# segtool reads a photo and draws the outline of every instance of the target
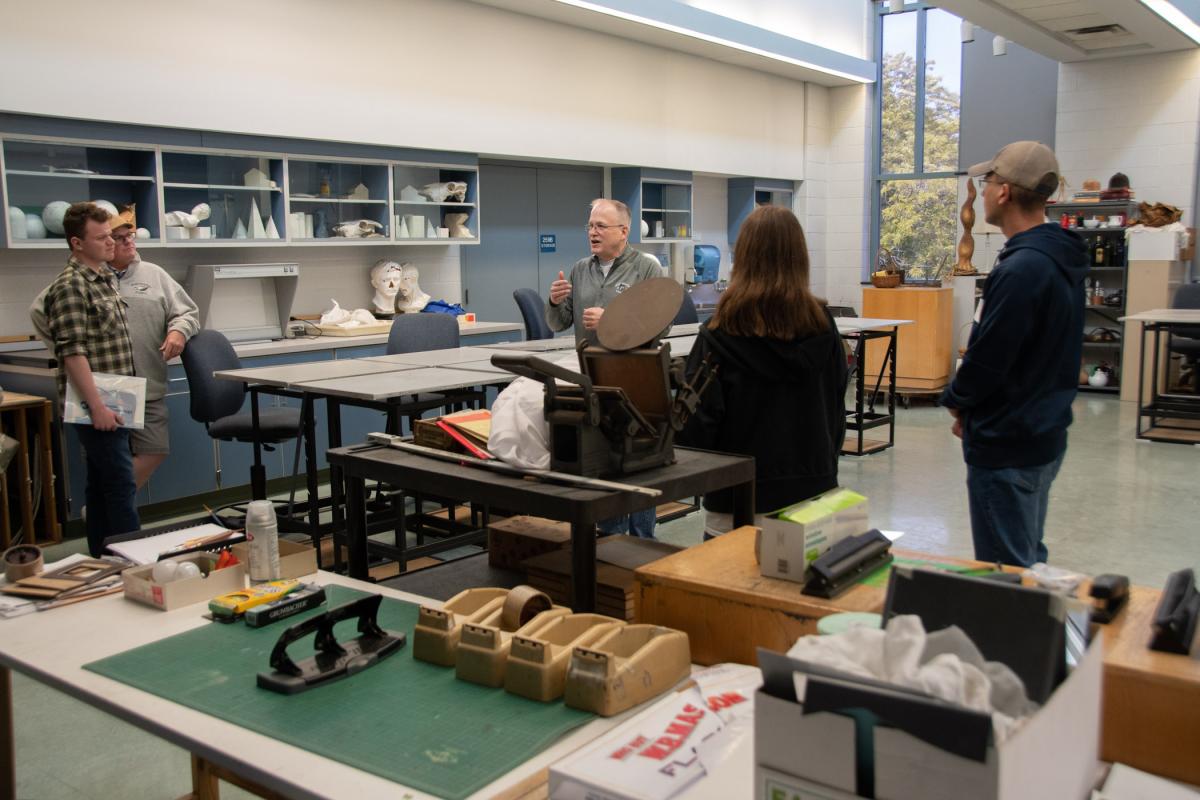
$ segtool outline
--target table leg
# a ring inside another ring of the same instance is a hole
[[[9,668],[0,665],[0,796],[16,798],[15,748],[11,672]]]
[[[260,439],[260,418],[258,404],[258,391],[253,385],[250,389],[250,396],[252,427],[254,434],[254,462],[251,468],[251,497],[255,500],[263,500],[267,498],[266,485],[266,472],[262,462],[262,445]]]
[[[345,530],[348,554],[348,577],[365,580],[369,578],[368,567],[367,526],[365,496],[365,481],[363,477],[351,476],[345,478],[346,526]]]
[[[732,487],[733,498],[733,507],[732,511],[733,523],[735,528],[754,524],[755,488],[754,480]]]
[[[331,462],[329,466],[331,513],[331,521],[333,536],[334,570],[339,572],[342,567],[342,558],[338,535],[345,530],[344,522],[342,469]],[[333,449],[341,446],[340,412],[341,403],[335,397],[326,397],[327,411],[328,448]]]
[[[16,418],[18,438],[20,445],[17,457],[18,485],[18,492],[23,533],[26,541],[36,543],[37,539],[33,514],[33,501],[32,480],[30,468],[30,454],[28,420],[24,407],[16,409]]]
[[[43,483],[42,494],[46,532],[51,541],[58,542],[62,541],[62,536],[57,515],[57,490],[53,462],[53,452],[51,440],[51,405],[48,400],[42,407],[39,431],[40,431],[42,454],[42,475]]]
[[[302,396],[301,410],[305,453],[306,485],[308,507],[308,521],[312,543],[315,549],[318,569],[322,569],[321,556],[320,510],[317,454],[314,398],[307,393]]]
[[[595,611],[596,603],[596,530],[594,521],[581,522],[574,519],[571,523],[572,557],[572,609],[577,613],[590,613]]]

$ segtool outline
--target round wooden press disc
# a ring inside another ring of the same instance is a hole
[[[629,350],[644,345],[661,333],[672,323],[680,309],[683,299],[683,287],[671,278],[651,278],[637,283],[617,296],[605,309],[597,329],[599,343],[608,350],[619,351]]]

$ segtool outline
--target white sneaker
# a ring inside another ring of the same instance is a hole
[[[80,511],[80,516],[82,520],[86,522],[87,516],[87,512],[86,505],[82,505]]]

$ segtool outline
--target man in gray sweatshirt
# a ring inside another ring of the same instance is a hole
[[[165,399],[168,361],[179,355],[186,343],[200,328],[197,306],[178,283],[162,267],[141,260],[136,247],[136,228],[132,211],[127,210],[110,219],[116,252],[108,265],[117,279],[118,291],[125,302],[128,328],[133,347],[135,374],[147,378],[145,424],[143,430],[130,430],[130,444],[133,455],[133,469],[136,485],[140,489],[169,454],[168,420]],[[37,332],[45,341],[49,333],[45,312],[45,290],[35,300],[29,311]]]
[[[635,283],[664,275],[657,261],[631,247],[628,242],[631,215],[627,206],[619,201],[601,198],[592,201],[587,229],[591,255],[578,261],[573,266],[568,280],[560,270],[558,279],[552,283],[545,314],[548,325],[555,331],[561,331],[573,324],[576,343],[585,338],[591,343],[597,343],[596,329],[608,303]],[[627,533],[644,538],[652,538],[656,520],[654,508],[599,522],[597,526],[604,534]]]
[[[596,344],[596,329],[605,307],[611,300],[637,282],[662,275],[662,270],[656,260],[632,248],[628,242],[631,217],[628,207],[619,201],[604,199],[593,200],[587,229],[591,255],[575,262],[567,279],[560,270],[558,279],[552,283],[545,313],[546,321],[552,330],[562,331],[573,325],[576,341],[586,338]]]

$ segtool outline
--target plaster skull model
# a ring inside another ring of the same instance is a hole
[[[395,262],[385,259],[377,262],[370,271],[370,282],[375,291],[372,304],[374,311],[383,314],[393,314],[395,309],[395,299],[401,284],[403,266]]]
[[[373,220],[362,219],[340,223],[332,228],[335,236],[350,238],[366,238],[381,237],[382,224]]]
[[[394,309],[396,313],[412,313],[422,311],[431,299],[429,295],[421,290],[418,284],[419,274],[418,269],[410,264],[403,264],[402,269],[402,275],[400,287],[396,296]]]
[[[449,230],[449,238],[473,238],[473,235],[467,226],[467,221],[470,215],[466,213],[448,213],[444,215],[444,220]]]
[[[463,182],[449,181],[450,182],[434,183],[428,184],[417,191],[431,202],[463,202],[468,188],[467,183]]]

